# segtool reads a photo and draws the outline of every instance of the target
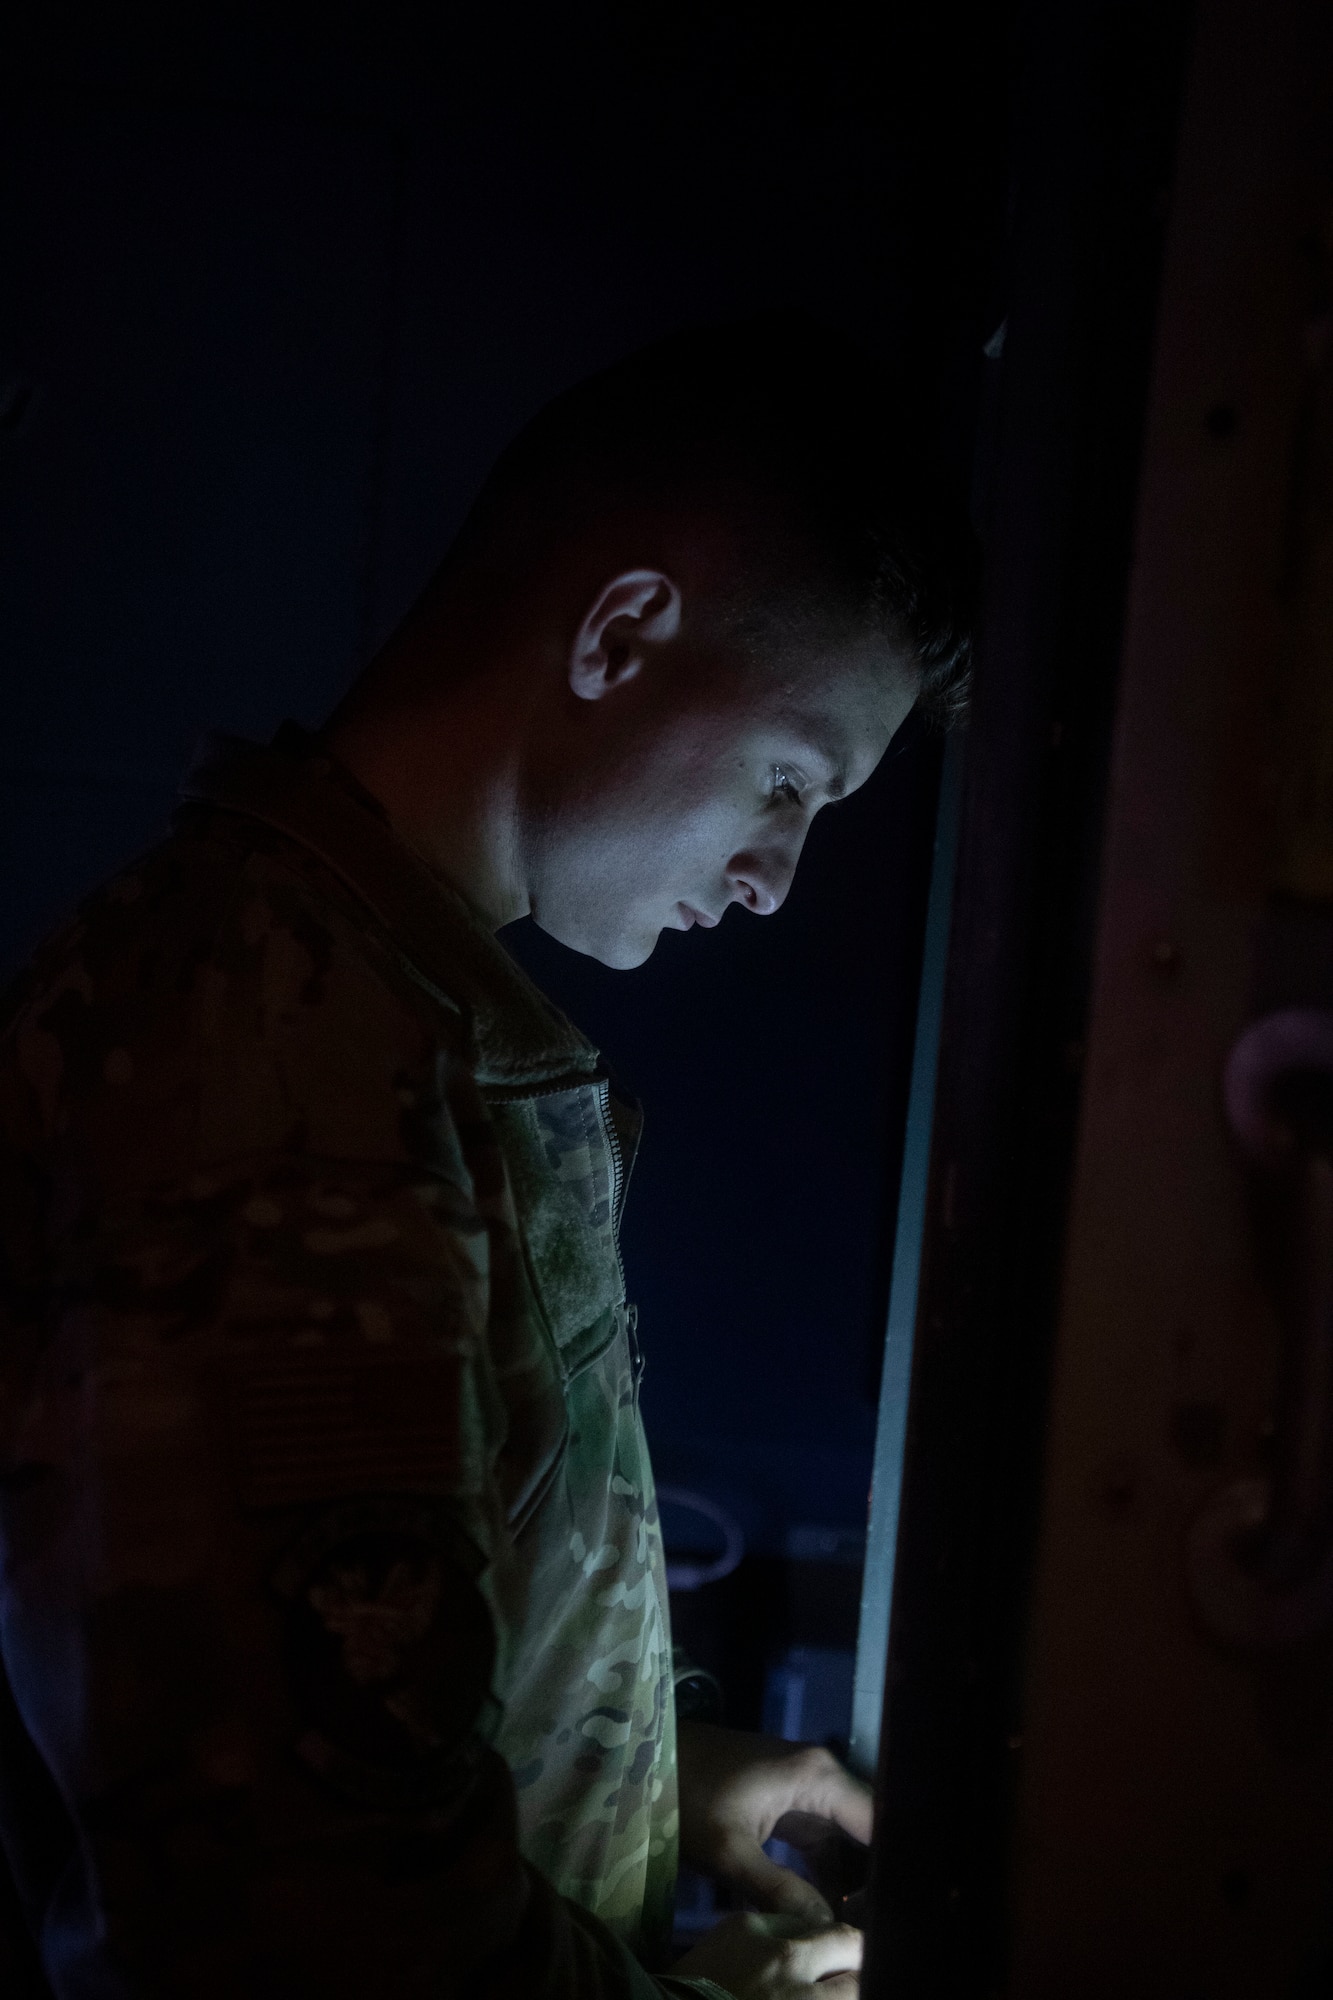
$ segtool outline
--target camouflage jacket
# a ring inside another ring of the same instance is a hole
[[[271,750],[220,740],[191,776],[173,837],[97,894],[37,956],[8,1007],[0,1071],[3,1226],[0,1307],[0,1832],[23,1928],[60,2000],[101,1996],[500,1995],[599,2000],[715,1990],[650,1974],[668,1939],[676,1846],[674,1717],[662,1555],[616,1231],[637,1120],[612,1097],[593,1048],[549,1004],[352,781],[290,730]]]

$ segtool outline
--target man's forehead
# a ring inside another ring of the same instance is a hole
[[[891,704],[900,685],[915,679],[915,669],[910,650],[882,631],[868,628],[858,621],[854,626],[832,623],[822,632],[809,632],[793,638],[772,663],[775,679],[789,699],[855,709],[880,702]]]

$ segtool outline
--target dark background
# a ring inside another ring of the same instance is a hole
[[[158,833],[196,736],[209,724],[265,736],[285,714],[316,724],[415,594],[503,442],[552,392],[678,323],[791,303],[855,332],[904,374],[911,409],[966,492],[984,343],[998,316],[988,280],[1002,205],[1008,7],[881,7],[875,19],[755,8],[297,7],[277,0],[263,9],[97,18],[47,8],[12,27],[0,72],[0,638],[5,682],[0,760],[0,957],[11,963],[86,887]],[[788,907],[761,925],[734,911],[716,937],[669,935],[644,970],[613,975],[520,925],[508,940],[646,1102],[647,1126],[624,1235],[649,1361],[644,1400],[661,1481],[702,1489],[740,1519],[759,1562],[854,1556],[864,1523],[882,1318],[939,753],[913,721],[863,794],[819,819]],[[855,1575],[831,1612],[826,1592],[809,1636],[847,1642]]]

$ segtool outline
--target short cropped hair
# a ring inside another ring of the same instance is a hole
[[[970,687],[974,544],[962,509],[948,502],[913,436],[909,404],[895,397],[885,374],[858,345],[798,314],[780,313],[675,332],[559,395],[522,430],[497,461],[446,563],[489,558],[548,537],[575,535],[592,520],[635,509],[728,512],[744,549],[728,616],[752,644],[832,613],[880,630],[910,654],[920,675],[917,706],[944,728],[964,719]]]

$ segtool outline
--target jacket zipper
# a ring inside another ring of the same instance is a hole
[[[610,1086],[609,1079],[601,1079],[597,1088],[599,1108],[612,1162],[612,1183],[611,1216],[614,1245],[626,1320],[627,1341],[631,1363],[633,1401],[637,1414],[640,1386],[646,1363],[638,1338],[637,1327],[638,1316],[637,1307],[626,1300],[626,1279],[619,1239],[621,1207],[624,1188],[624,1166],[622,1149],[609,1108]]]
[[[625,1275],[619,1242],[620,1212],[624,1186],[624,1167],[622,1149],[609,1109],[610,1079],[602,1078],[597,1085],[597,1096],[601,1118],[612,1161],[611,1217],[615,1250],[623,1298],[626,1289]]]

